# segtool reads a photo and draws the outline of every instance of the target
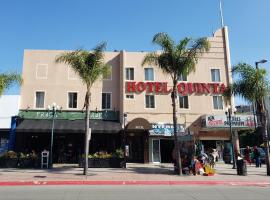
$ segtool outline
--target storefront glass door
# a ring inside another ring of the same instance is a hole
[[[153,140],[153,152],[152,156],[154,164],[155,163],[159,163],[161,162],[160,155],[160,140]]]

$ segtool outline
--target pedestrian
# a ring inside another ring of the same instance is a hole
[[[245,150],[244,148],[244,158],[251,166],[251,161],[250,156],[251,150],[249,146],[246,146]]]
[[[259,150],[258,150],[257,146],[254,146],[253,151],[255,162],[256,163],[256,167],[261,167],[260,154]]]

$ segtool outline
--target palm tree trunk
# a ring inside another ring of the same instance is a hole
[[[268,126],[267,119],[265,111],[264,103],[263,99],[261,99],[257,101],[257,110],[259,113],[258,112],[259,121],[258,125],[260,125],[259,128],[260,133],[263,137],[264,145],[266,152],[265,151],[266,155],[265,153],[266,158],[265,163],[266,163],[267,175],[270,176],[270,168],[269,151],[269,142],[267,138],[268,138]]]
[[[181,160],[180,145],[177,138],[177,124],[176,107],[176,100],[175,102],[176,96],[176,83],[174,83],[173,86],[173,90],[171,98],[172,98],[173,114],[173,119],[174,135],[174,142],[176,153],[176,164],[178,168],[178,173],[181,177],[182,175],[182,169]]]
[[[84,173],[83,174],[87,176],[88,172],[88,160],[89,148],[89,144],[91,137],[89,130],[90,113],[90,108],[89,104],[90,100],[90,89],[91,88],[87,87],[86,97],[85,98],[86,114],[85,132],[85,143],[84,147],[85,151],[84,153],[85,157]],[[87,139],[90,138],[89,140]]]

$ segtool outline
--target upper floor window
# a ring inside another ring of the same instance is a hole
[[[109,66],[109,71],[107,75],[103,77],[103,80],[112,80],[112,66]]]
[[[36,78],[39,79],[47,79],[48,69],[48,65],[46,64],[37,64],[36,67]]]
[[[211,69],[211,76],[212,82],[220,82],[220,70],[218,69]]]
[[[35,101],[36,99],[35,106],[37,108],[44,108],[45,96],[45,92],[41,91],[37,91],[36,94]]]
[[[178,77],[178,81],[187,81],[187,75],[180,74]]]
[[[188,109],[189,107],[188,96],[179,96],[179,107],[183,109]]]
[[[77,92],[69,92],[68,95],[68,108],[77,108],[77,96],[78,98]]]
[[[214,109],[217,110],[223,110],[223,103],[222,96],[213,96],[213,101]]]
[[[111,95],[113,94],[109,93],[102,93],[102,109],[111,109]]]
[[[144,68],[145,80],[148,81],[154,81],[154,69],[152,68]]]
[[[145,95],[145,107],[148,108],[155,108],[155,96],[153,95]]]
[[[134,68],[125,68],[126,76],[126,80],[134,80]]]
[[[126,94],[126,99],[134,99],[134,94]]]

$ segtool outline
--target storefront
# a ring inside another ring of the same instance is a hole
[[[172,154],[174,146],[174,131],[173,124],[165,123],[153,123],[151,124],[151,128],[149,131],[149,161],[155,163],[171,163],[172,161]],[[177,127],[177,132],[180,133],[184,133],[185,131],[183,127],[183,125],[178,124]]]
[[[254,129],[254,116],[250,115],[234,115],[229,118],[229,116],[223,115],[206,115],[201,118],[202,122],[202,130],[198,132],[196,136],[196,140],[200,142],[201,147],[200,147],[202,151],[207,152],[211,151],[211,149],[215,149],[218,151],[219,159],[229,163],[232,158],[231,156],[233,151],[232,148],[233,143],[235,151],[239,151],[239,146],[238,131],[245,129]]]
[[[62,112],[57,115],[54,122],[53,155],[53,163],[78,163],[79,159],[82,155],[84,151],[84,142],[85,126],[84,113],[80,112]],[[45,149],[49,151],[50,147],[52,128],[52,121],[51,116],[45,111],[21,111],[19,115],[21,116],[20,121],[16,130],[16,151],[27,153],[34,151],[38,154]],[[118,113],[108,112],[94,112],[91,115],[90,126],[92,134],[90,142],[89,153],[93,154],[97,152],[104,151],[110,153],[114,152],[116,149],[121,148],[122,141],[121,126],[117,119]]]

